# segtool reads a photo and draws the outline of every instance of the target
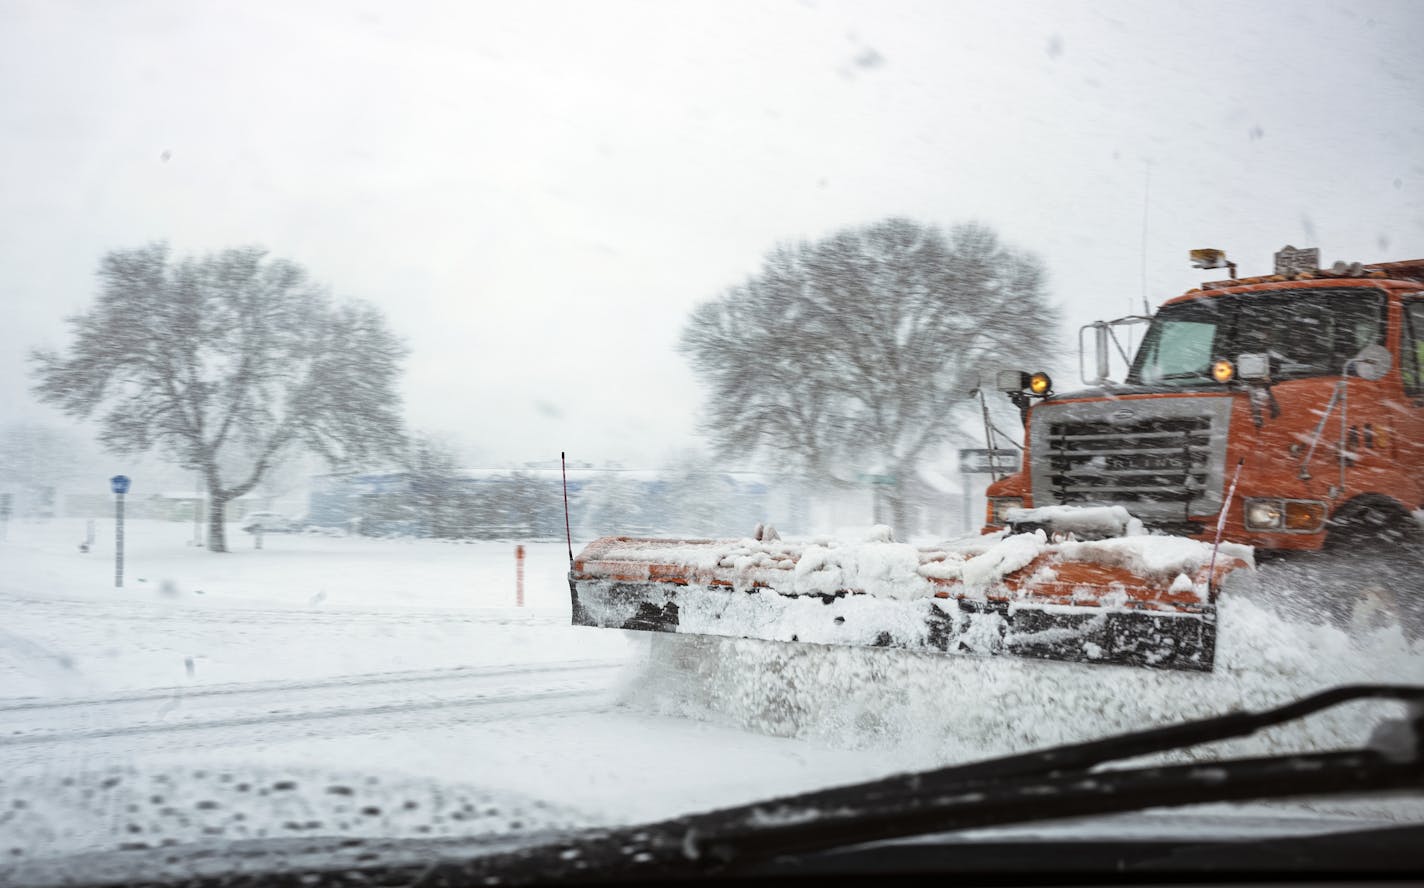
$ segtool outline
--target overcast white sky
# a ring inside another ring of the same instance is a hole
[[[1153,305],[1203,279],[1185,260],[1190,247],[1222,246],[1249,272],[1263,271],[1280,245],[1321,246],[1326,261],[1424,257],[1424,2],[1149,3],[765,2],[86,2],[0,0],[0,421],[66,422],[28,396],[28,348],[63,344],[63,318],[91,302],[97,261],[105,251],[167,238],[181,254],[256,242],[304,264],[338,294],[377,303],[413,349],[404,386],[411,427],[457,435],[495,462],[571,456],[643,466],[696,439],[697,382],[673,347],[689,307],[752,274],[772,245],[898,214],[940,224],[979,219],[1043,257],[1072,327],[1141,306],[1146,184],[1146,286]],[[1058,375],[1077,370],[1067,331]]]

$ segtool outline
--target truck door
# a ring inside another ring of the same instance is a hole
[[[1417,509],[1424,505],[1424,292],[1405,297],[1403,304],[1403,321],[1399,357],[1401,376],[1406,396],[1406,402],[1395,406],[1395,414],[1398,420],[1395,426],[1396,450],[1400,462],[1401,480],[1413,490],[1412,506]]]

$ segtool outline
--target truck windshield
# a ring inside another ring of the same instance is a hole
[[[1214,361],[1224,358],[1235,362],[1242,353],[1269,353],[1272,378],[1277,380],[1341,374],[1344,364],[1367,345],[1384,342],[1384,295],[1377,290],[1314,290],[1214,297],[1166,306],[1156,315],[1133,364],[1127,383],[1160,386],[1189,386],[1213,382],[1210,370]]]

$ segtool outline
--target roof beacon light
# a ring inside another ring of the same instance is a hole
[[[1230,382],[1235,374],[1235,369],[1231,361],[1225,359],[1221,359],[1213,363],[1212,372],[1213,378],[1219,383],[1224,384]]]
[[[1029,388],[1032,393],[1037,396],[1043,397],[1050,393],[1052,389],[1051,379],[1047,373],[1041,372],[1037,372],[1030,377],[1029,384]]]
[[[1227,268],[1231,277],[1236,279],[1236,265],[1228,259],[1224,250],[1208,248],[1190,250],[1190,257],[1193,267],[1202,269]]]
[[[1286,245],[1274,254],[1274,268],[1275,274],[1290,277],[1305,274],[1312,274],[1320,269],[1320,253],[1319,248],[1297,248],[1291,245]]]

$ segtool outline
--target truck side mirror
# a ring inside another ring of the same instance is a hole
[[[1114,382],[1111,378],[1111,366],[1114,353],[1120,358],[1124,366],[1131,367],[1132,357],[1118,337],[1116,328],[1150,324],[1150,317],[1132,315],[1109,321],[1098,321],[1082,326],[1079,330],[1078,344],[1080,377],[1085,385],[1110,385]],[[1086,353],[1084,335],[1088,330],[1093,330],[1094,362],[1094,374],[1090,378],[1085,365]]]
[[[1252,419],[1255,426],[1259,429],[1264,423],[1263,408],[1268,407],[1272,420],[1280,416],[1279,405],[1271,389],[1271,356],[1269,352],[1238,354],[1236,364],[1236,377],[1248,384]]]
[[[1378,344],[1371,344],[1364,347],[1356,356],[1346,363],[1345,371],[1347,375],[1353,371],[1354,375],[1369,381],[1376,381],[1384,377],[1392,367],[1392,354],[1387,348]]]

